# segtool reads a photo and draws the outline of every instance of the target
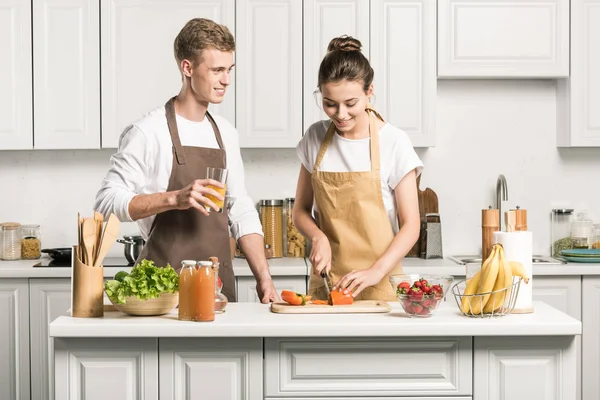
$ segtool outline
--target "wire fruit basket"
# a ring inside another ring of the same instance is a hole
[[[477,294],[465,295],[464,291],[466,287],[466,279],[455,284],[451,289],[459,309],[464,316],[475,318],[490,318],[508,315],[513,311],[517,299],[522,278],[520,277],[514,277],[511,285],[505,288],[489,292]],[[477,313],[472,312],[473,306],[481,305],[487,296],[488,301],[498,301],[498,304],[493,304],[493,310],[490,312],[484,312],[484,306],[480,307],[481,311]],[[463,300],[468,304],[467,311],[462,308]],[[497,300],[503,296],[503,302]]]

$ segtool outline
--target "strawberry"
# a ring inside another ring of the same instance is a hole
[[[423,308],[422,310],[417,313],[420,315],[428,315],[430,314],[430,310],[428,308],[424,307]]]
[[[414,302],[418,302],[422,300],[423,296],[423,292],[422,290],[418,288],[415,288],[410,290],[413,292],[411,294],[409,290],[409,292],[410,300]]]
[[[413,313],[417,314],[421,313],[424,308],[423,307],[423,306],[417,303],[413,303],[412,307]]]
[[[409,289],[410,287],[410,283],[408,281],[405,281],[401,282],[398,286],[399,290],[400,288]]]
[[[431,286],[423,286],[422,289],[425,294],[426,292],[426,294],[431,292],[432,288]]]
[[[422,283],[419,281],[415,281],[413,285],[415,287],[420,288],[422,287]]]
[[[421,303],[424,307],[430,307],[432,304],[433,300],[429,298],[425,298]]]
[[[422,278],[421,277],[420,281],[422,285],[428,285],[428,281]]]
[[[414,310],[412,304],[407,304],[409,305],[405,306],[405,312],[410,314],[414,313]]]

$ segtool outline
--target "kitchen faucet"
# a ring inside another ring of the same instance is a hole
[[[501,201],[508,201],[508,192],[507,183],[503,173],[498,176],[496,187],[496,204],[499,214],[499,230],[502,231],[502,224],[503,226],[502,219],[502,210]]]

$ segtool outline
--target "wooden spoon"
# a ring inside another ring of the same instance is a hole
[[[103,233],[99,250],[95,261],[93,266],[96,267],[102,264],[103,260],[117,238],[119,233],[120,222],[114,214],[110,214]]]
[[[96,224],[95,220],[89,218],[85,218],[84,221],[82,231],[84,250],[85,248],[85,265],[92,265],[93,255],[93,249],[96,242]]]
[[[93,251],[93,256],[92,265],[95,264],[99,250],[101,242],[102,237],[102,233],[104,218],[103,214],[102,214],[98,212],[94,212],[94,219],[96,222],[96,240]]]

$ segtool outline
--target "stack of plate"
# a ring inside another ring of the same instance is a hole
[[[561,255],[564,259],[570,262],[589,263],[600,263],[600,249],[571,249],[567,250],[562,250]]]

